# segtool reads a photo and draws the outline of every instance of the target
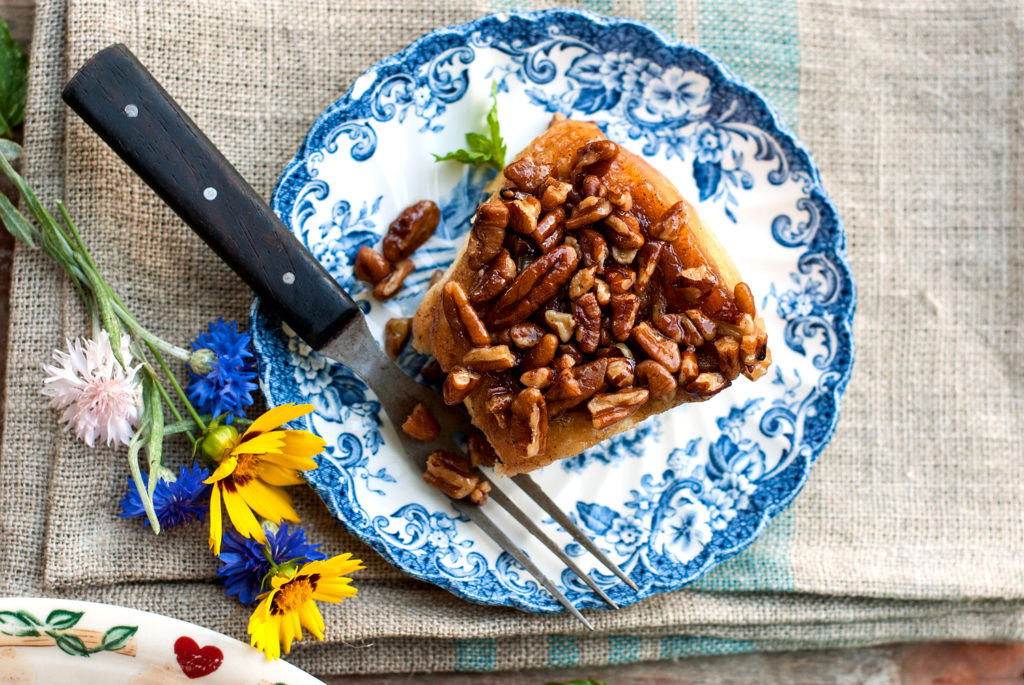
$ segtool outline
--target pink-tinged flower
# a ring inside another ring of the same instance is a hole
[[[137,365],[132,367],[128,336],[122,336],[119,351],[125,367],[116,360],[107,331],[102,331],[98,340],[80,339],[67,342],[69,351],[55,350],[53,355],[54,365],[42,365],[47,375],[42,393],[50,399],[50,406],[64,411],[59,421],[92,448],[97,440],[108,444],[128,444],[138,424],[141,396]]]

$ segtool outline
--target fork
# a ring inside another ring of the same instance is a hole
[[[379,348],[358,306],[300,242],[126,47],[115,43],[96,54],[75,74],[63,91],[63,99],[240,276],[314,350],[347,366],[373,390],[390,420],[412,468],[424,471],[428,455],[438,449],[462,453],[455,436],[466,433],[469,423],[464,408],[446,406],[440,396],[412,380]],[[522,565],[562,606],[592,631],[593,626],[524,552],[481,507],[455,499],[452,506],[494,540],[497,545]],[[637,591],[635,583],[603,553],[527,474],[518,475],[510,480],[555,520],[565,531],[627,585]],[[491,484],[490,500],[510,514],[613,609],[617,604],[492,480],[478,470],[479,477]],[[418,402],[426,406],[441,425],[441,435],[433,442],[419,442],[399,429]]]

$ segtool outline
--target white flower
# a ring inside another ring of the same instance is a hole
[[[128,336],[122,335],[120,343],[120,353],[126,367],[122,367],[113,354],[108,332],[102,331],[98,340],[79,339],[67,341],[68,351],[55,350],[53,356],[56,365],[42,365],[47,375],[42,393],[50,398],[50,406],[64,411],[60,418],[66,430],[71,430],[92,448],[98,439],[106,444],[128,444],[138,423],[141,400],[140,384],[137,376],[139,365],[132,367]]]

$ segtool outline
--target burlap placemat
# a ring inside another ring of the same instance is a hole
[[[1024,476],[1021,285],[1024,243],[1019,227],[1021,10],[1014,2],[992,2],[966,9],[957,4],[710,2],[600,3],[600,11],[638,18],[710,50],[768,95],[815,155],[845,224],[860,297],[856,327],[858,360],[838,432],[797,501],[754,546],[686,591],[656,596],[618,613],[593,613],[599,634],[583,637],[570,619],[479,607],[401,575],[335,525],[311,496],[300,504],[314,536],[332,551],[353,550],[367,561],[359,599],[328,610],[328,644],[301,645],[293,660],[318,672],[488,668],[607,663],[681,655],[938,638],[1024,638],[1018,601],[1024,536]],[[414,1],[392,10],[357,1],[152,3],[141,0],[44,0],[37,9],[25,173],[47,197],[65,196],[106,274],[149,328],[181,342],[217,316],[245,320],[248,291],[59,100],[59,90],[75,67],[110,42],[126,42],[259,191],[266,195],[311,123],[363,70],[429,30],[509,7],[468,1],[434,6]],[[147,608],[244,637],[245,611],[218,590],[202,527],[174,530],[160,538],[115,518],[125,470],[122,454],[86,449],[63,436],[39,397],[40,364],[63,339],[85,331],[76,298],[52,267],[30,250],[18,250],[15,259],[5,433],[0,468],[0,592],[78,597]]]

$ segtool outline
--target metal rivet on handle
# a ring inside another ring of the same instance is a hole
[[[124,112],[128,118],[133,118],[137,117],[139,112],[138,107],[134,104],[129,104],[124,107]]]
[[[218,194],[216,189],[212,187],[208,187],[203,190],[203,196],[206,200],[210,201],[215,200]]]
[[[283,273],[282,279],[285,284],[290,285],[294,283],[296,279],[294,273],[290,272]]]

